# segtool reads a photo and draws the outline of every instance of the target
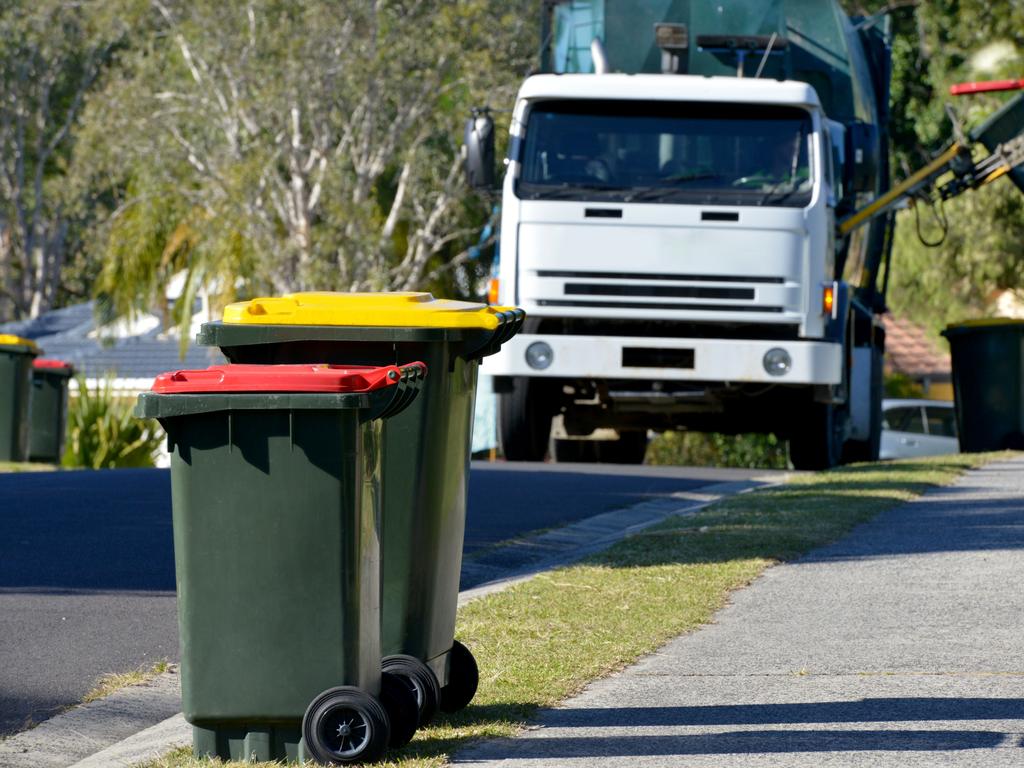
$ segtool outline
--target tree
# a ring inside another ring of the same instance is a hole
[[[939,0],[918,3],[876,2],[858,10],[865,12],[898,6],[893,12],[895,31],[891,138],[896,181],[925,164],[954,139],[955,133],[945,108],[952,102],[966,132],[974,128],[1015,94],[978,95],[956,98],[949,96],[948,86],[960,81],[1024,77],[1024,6],[1016,0]],[[889,298],[894,311],[917,321],[935,333],[948,323],[985,313],[989,296],[994,290],[1024,286],[1024,262],[1021,245],[1024,228],[1024,198],[1015,186],[1003,180],[932,208],[922,203],[898,215]],[[936,247],[926,247],[921,240],[942,242]]]
[[[127,29],[96,4],[50,0],[30,3],[17,0],[0,8],[0,318],[35,317],[52,306],[59,290],[61,271],[67,251],[69,220],[61,180],[70,156],[73,129],[87,93]]]
[[[160,283],[177,270],[188,270],[192,291],[204,282],[218,288],[224,301],[241,291],[412,289],[426,285],[442,271],[467,260],[483,214],[463,183],[459,150],[462,121],[470,106],[489,98],[508,105],[526,65],[532,3],[507,4],[494,1],[350,0],[346,2],[263,0],[224,4],[213,0],[152,0],[149,6],[154,34],[108,78],[90,105],[82,138],[92,180],[113,179],[119,197],[104,230],[107,261],[100,285],[120,311],[147,309],[160,300]]]

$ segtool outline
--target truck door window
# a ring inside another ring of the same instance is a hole
[[[535,103],[527,119],[522,147],[522,172],[516,183],[516,194],[525,199],[597,200],[607,201],[804,207],[811,202],[812,178],[809,148],[812,126],[809,113],[798,108],[755,105],[629,101],[565,100]]]

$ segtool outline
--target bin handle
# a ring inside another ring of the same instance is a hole
[[[416,398],[427,375],[427,366],[421,362],[414,362],[399,366],[390,366],[386,369],[388,378],[397,376],[399,380],[393,385],[377,390],[368,415],[369,420],[389,418],[397,415],[407,408]]]
[[[504,308],[494,308],[498,321],[498,325],[479,347],[465,356],[465,360],[472,361],[497,353],[503,344],[516,335],[521,329],[525,319],[525,311],[516,307],[508,307]]]

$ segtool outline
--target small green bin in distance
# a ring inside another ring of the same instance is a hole
[[[1009,449],[1024,450],[1024,321],[1005,319],[975,320],[950,326],[942,333],[950,342],[955,402],[960,449],[965,452],[979,452]]]
[[[68,384],[74,371],[71,365],[63,361],[39,358],[33,361],[29,454],[29,461],[59,464],[63,454],[67,418]]]
[[[453,639],[463,547],[474,400],[480,358],[494,353],[521,328],[525,315],[521,309],[435,299],[428,293],[355,294],[333,293],[302,293],[229,305],[222,322],[204,323],[197,338],[200,344],[219,347],[230,361],[240,363],[295,363],[322,360],[338,364],[390,365],[402,359],[424,360],[430,372],[418,401],[384,426],[383,605],[382,643],[385,656],[411,656],[428,664],[441,688],[439,701],[420,703],[426,720],[437,705],[448,711],[463,708],[475,694],[477,670],[472,655]]]
[[[32,382],[32,361],[41,353],[36,344],[31,340],[12,335],[0,334],[0,461],[21,462],[28,460],[30,429],[30,409]]]
[[[379,527],[382,423],[413,401],[427,370],[420,363],[400,367],[362,368],[319,365],[291,366],[224,366],[163,374],[138,400],[136,416],[158,419],[167,433],[171,459],[173,527],[181,650],[182,705],[185,718],[193,725],[195,753],[227,759],[358,761],[378,758],[391,733],[388,720],[379,721],[381,672]],[[330,743],[332,711],[322,695],[338,685],[363,703],[348,706],[348,721],[362,719],[364,742]],[[315,723],[303,715],[317,703]]]

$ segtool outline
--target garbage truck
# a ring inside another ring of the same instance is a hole
[[[968,140],[955,141],[933,164],[892,188],[888,148],[890,45],[889,17],[848,17],[834,0],[542,0],[541,72],[523,81],[513,108],[500,199],[499,262],[489,291],[492,302],[518,305],[528,312],[524,331],[485,364],[498,394],[499,440],[508,460],[543,460],[555,425],[566,449],[568,459],[642,462],[649,430],[681,429],[725,433],[772,433],[789,442],[791,462],[802,470],[879,457],[885,297],[895,209],[904,199],[934,196],[933,183],[951,169],[963,189],[979,185]],[[466,124],[465,162],[469,181],[479,189],[495,188],[493,117],[482,107]]]

